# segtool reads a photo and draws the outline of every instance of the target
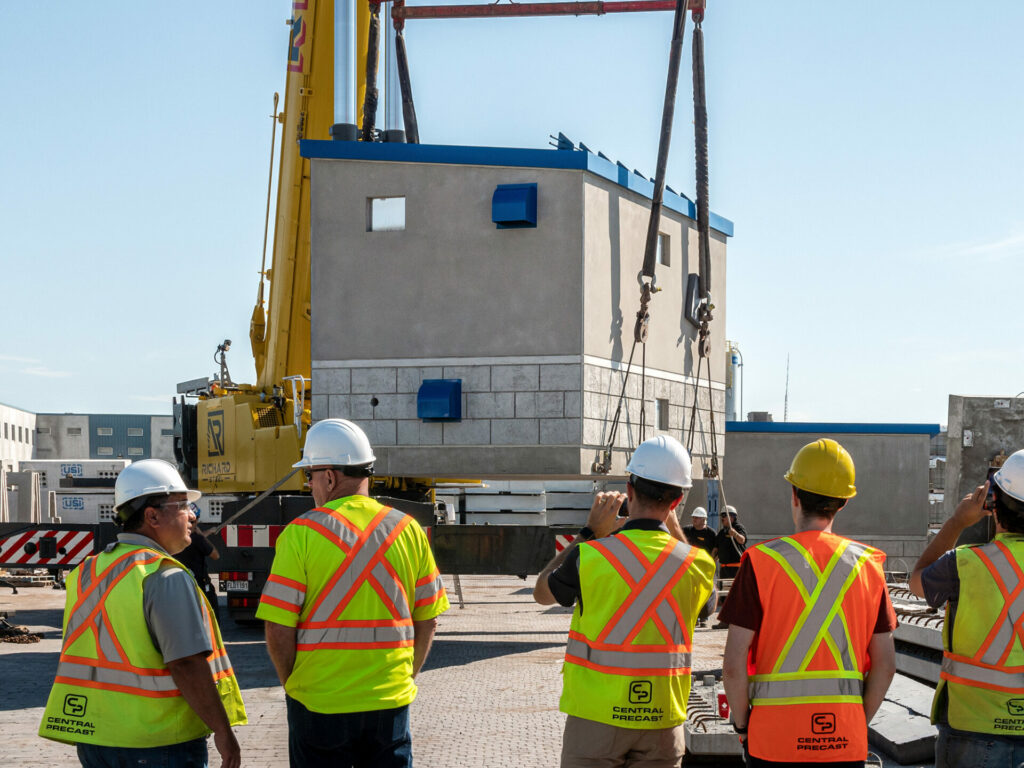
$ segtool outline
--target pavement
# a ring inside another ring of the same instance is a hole
[[[532,601],[533,577],[525,581],[514,577],[468,576],[461,578],[466,608],[460,609],[451,576],[443,577],[453,608],[441,616],[432,651],[418,679],[419,693],[410,710],[416,768],[550,768],[558,764],[564,716],[558,712],[562,661],[571,612],[560,607],[545,608]],[[0,726],[4,764],[28,768],[76,765],[75,748],[37,737],[37,731],[59,656],[64,593],[47,588],[21,588],[16,596],[0,589],[0,614],[12,611],[11,622],[45,634],[43,641],[33,644],[0,643]],[[226,619],[221,628],[242,692],[251,725],[235,729],[242,748],[242,765],[260,768],[287,766],[287,729],[284,695],[265,650],[261,628],[241,627]],[[726,630],[698,629],[694,637],[693,666],[696,677],[720,670]],[[210,740],[211,766],[220,765]]]
[[[571,612],[560,607],[543,608],[532,601],[533,578],[473,576],[461,577],[466,608],[460,609],[451,576],[444,577],[453,607],[441,617],[431,653],[418,679],[419,693],[410,711],[416,768],[484,767],[489,768],[549,768],[558,762],[564,716],[558,712],[562,661]],[[4,735],[2,752],[8,764],[30,768],[77,764],[74,748],[37,737],[37,730],[59,656],[64,593],[50,589],[21,588],[17,596],[4,589],[0,595],[0,613],[14,611],[11,622],[45,634],[43,641],[33,644],[0,643],[0,729]],[[264,647],[261,628],[241,627],[226,619],[222,628],[249,715],[250,725],[236,729],[246,767],[275,768],[287,765],[287,730],[284,697]],[[694,668],[696,672],[719,670],[726,631],[699,629],[694,640]],[[211,739],[211,766],[217,762]]]

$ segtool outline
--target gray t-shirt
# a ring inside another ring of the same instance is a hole
[[[195,580],[187,570],[174,566],[166,565],[146,579],[143,586],[143,605],[147,626],[154,644],[161,653],[165,663],[202,653],[209,654],[213,649],[213,644],[204,620]],[[144,546],[167,554],[165,550],[150,538],[135,533],[119,533],[118,538],[119,543]]]

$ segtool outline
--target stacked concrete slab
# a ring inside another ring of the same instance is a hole
[[[448,477],[589,476],[601,449],[607,445],[631,347],[652,183],[589,152],[366,144],[351,142],[303,142],[303,153],[312,159],[312,336],[313,418],[350,417],[366,429],[377,451],[379,471],[392,475]],[[622,474],[630,451],[641,438],[640,411],[644,402],[647,437],[657,433],[656,410],[662,408],[665,431],[680,437],[688,427],[694,397],[702,408],[697,454],[709,454],[709,404],[715,408],[719,450],[724,448],[725,245],[732,224],[715,216],[711,252],[716,308],[712,340],[711,385],[695,386],[696,330],[683,313],[688,276],[697,271],[697,237],[691,202],[668,192],[661,226],[666,263],[660,264],[647,350],[647,376],[641,393],[640,350],[626,389],[613,458],[613,474]],[[498,185],[537,184],[537,226],[499,229],[492,220],[491,200]],[[460,379],[462,389],[461,420],[430,423],[417,418],[416,394],[424,379]],[[404,197],[405,221],[399,231],[374,231],[368,218],[372,198]]]

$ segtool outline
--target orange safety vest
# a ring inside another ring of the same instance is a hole
[[[862,702],[863,680],[869,666],[868,647],[876,625],[879,606],[886,589],[882,565],[886,557],[881,551],[824,531],[808,531],[762,543],[746,552],[756,577],[763,618],[750,653],[750,695],[749,748],[752,755],[767,760],[793,763],[865,760],[867,753],[867,727]]]
[[[1018,534],[1002,533],[986,545],[961,547],[955,550],[960,586],[957,612],[951,629],[948,621],[944,628],[944,657],[933,709],[933,722],[944,690],[948,692],[947,718],[950,726],[963,731],[1018,736],[1024,731],[1024,586],[1024,537]]]

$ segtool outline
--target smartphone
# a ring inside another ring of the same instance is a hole
[[[629,513],[628,506],[628,500],[624,499],[621,506],[618,511],[617,516],[623,518],[628,517]]]
[[[989,486],[983,506],[983,510],[992,511],[995,509],[994,491],[995,484],[993,478],[995,473],[1000,469],[996,467],[990,467],[988,471],[987,479]]]

